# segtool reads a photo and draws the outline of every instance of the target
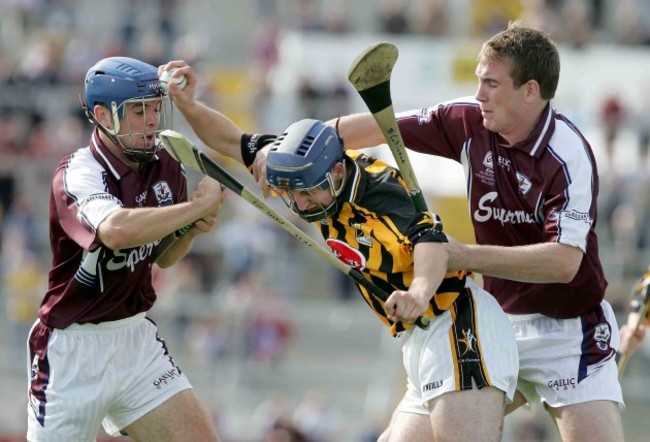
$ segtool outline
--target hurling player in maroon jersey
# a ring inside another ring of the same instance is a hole
[[[28,440],[60,442],[95,440],[101,424],[109,435],[127,434],[137,441],[218,441],[217,435],[207,411],[203,409],[190,383],[172,357],[154,322],[145,315],[156,300],[152,279],[152,266],[169,267],[187,254],[196,236],[213,229],[222,200],[220,185],[209,177],[201,181],[189,200],[184,168],[160,147],[157,133],[171,122],[164,123],[170,103],[154,66],[126,57],[112,57],[101,60],[87,72],[84,87],[84,111],[95,127],[88,144],[61,160],[54,175],[50,203],[50,235],[53,258],[48,287],[29,337]]]
[[[397,121],[406,146],[415,151],[448,158],[461,163],[465,172],[471,220],[477,245],[450,244],[450,270],[463,268],[483,275],[485,288],[497,298],[513,324],[519,347],[520,367],[517,396],[509,411],[526,403],[542,402],[554,420],[564,441],[603,441],[624,440],[620,413],[624,406],[615,360],[619,339],[618,327],[611,306],[604,298],[607,284],[600,261],[595,230],[599,181],[594,155],[588,142],[572,122],[554,109],[551,103],[559,81],[560,63],[558,50],[549,37],[541,32],[514,24],[485,42],[479,54],[476,72],[478,87],[475,96],[458,98],[428,107],[397,114]],[[337,123],[347,149],[379,145],[385,141],[371,114],[366,113],[343,117]]]

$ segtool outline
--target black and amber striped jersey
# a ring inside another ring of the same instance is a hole
[[[413,248],[419,242],[446,242],[447,238],[442,229],[442,223],[437,215],[416,210],[408,192],[407,187],[398,170],[381,161],[357,151],[346,151],[347,182],[337,201],[338,207],[334,215],[318,223],[321,232],[329,247],[340,260],[361,272],[365,277],[388,293],[397,290],[408,290],[414,276]],[[464,288],[467,271],[449,272],[431,300],[429,308],[424,316],[436,316],[449,309]],[[390,327],[393,334],[404,330],[402,323],[394,324],[386,317],[382,301],[362,287],[358,287],[365,300],[386,326]]]

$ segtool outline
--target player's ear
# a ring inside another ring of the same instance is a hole
[[[336,163],[332,169],[332,177],[338,180],[343,178],[345,173],[345,169],[342,161],[340,161]]]
[[[103,126],[107,128],[112,128],[112,123],[109,110],[105,106],[98,104],[96,104],[93,109],[93,113],[97,121]]]
[[[531,100],[537,98],[541,95],[540,87],[539,83],[535,80],[531,79],[523,85],[525,94],[527,100]]]

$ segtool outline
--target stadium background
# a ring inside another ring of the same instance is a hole
[[[603,261],[610,284],[607,297],[623,321],[630,288],[650,262],[648,143],[650,128],[650,3],[646,0],[350,0],[241,0],[234,2],[198,0],[116,0],[109,2],[73,0],[0,0],[0,211],[2,223],[0,262],[0,441],[25,439],[25,338],[44,290],[50,257],[47,229],[49,181],[59,158],[86,143],[90,128],[80,115],[77,97],[87,68],[106,55],[128,55],[157,64],[179,57],[191,61],[202,77],[201,99],[230,115],[246,130],[278,132],[295,119],[308,116],[326,119],[341,113],[364,109],[345,79],[345,71],[356,54],[372,41],[391,40],[401,48],[392,86],[397,111],[474,93],[474,58],[482,40],[514,17],[550,32],[560,44],[563,69],[555,105],[582,128],[596,152],[601,175],[599,234]],[[317,441],[370,441],[384,425],[404,386],[398,345],[374,319],[346,279],[234,195],[230,194],[216,231],[196,244],[192,253],[180,265],[156,274],[160,298],[152,313],[180,364],[188,374],[226,441],[276,440],[267,426],[279,417]],[[419,156],[414,159],[418,179],[452,236],[471,242],[460,169],[456,164]],[[646,387],[650,364],[650,346],[647,342],[631,362],[623,382],[628,408],[623,415],[628,441],[648,440],[650,396]],[[505,441],[557,441],[548,420],[538,408],[507,417]],[[252,178],[226,159],[223,163],[254,189]],[[372,153],[387,158],[387,148],[374,149]],[[306,232],[315,233],[310,227],[294,219]],[[187,129],[178,115],[176,129]]]

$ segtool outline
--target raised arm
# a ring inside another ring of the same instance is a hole
[[[195,92],[198,79],[196,74],[186,62],[181,60],[175,60],[159,67],[159,74],[165,70],[177,69],[173,76],[185,75],[187,82],[183,89],[170,81],[168,88],[170,96],[177,108],[183,115],[201,141],[212,150],[236,160],[243,164],[241,152],[241,139],[243,132],[230,118],[218,111],[209,107],[195,99]]]
[[[338,128],[338,132],[344,142],[344,148],[354,150],[376,146],[385,142],[384,138],[374,118],[371,113],[359,113],[345,116],[328,121],[327,124]]]

